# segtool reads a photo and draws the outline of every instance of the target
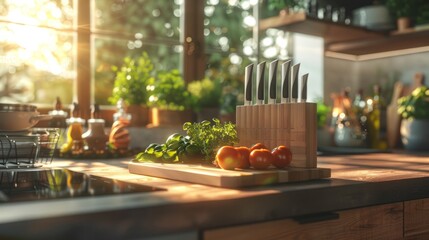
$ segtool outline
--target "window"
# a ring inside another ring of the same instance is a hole
[[[219,78],[232,86],[230,90],[236,95],[241,95],[243,69],[249,63],[258,61],[258,33],[254,31],[258,20],[255,16],[259,0],[166,0],[162,1],[154,0],[0,0],[0,44],[0,101],[35,103],[50,107],[58,95],[66,107],[76,100],[81,104],[83,118],[89,118],[90,104],[112,105],[109,101],[115,76],[111,66],[120,66],[125,56],[139,56],[143,50],[148,53],[157,70],[181,69],[187,81],[198,80],[204,77]],[[272,32],[276,38],[283,33]],[[285,54],[285,51],[273,53],[278,54]]]
[[[72,92],[68,90],[73,88],[73,82],[76,76],[75,70],[76,64],[73,58],[76,49],[75,16],[74,12],[75,6],[72,0],[53,1],[47,0],[28,1],[20,0],[3,0],[0,6],[0,98],[0,102],[27,102],[52,103],[58,94],[67,102],[72,102]]]

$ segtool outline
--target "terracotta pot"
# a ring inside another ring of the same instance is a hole
[[[403,31],[409,28],[411,24],[410,18],[408,17],[402,17],[397,19],[397,25],[398,31]]]
[[[139,105],[131,105],[127,107],[127,111],[130,115],[131,113],[131,119],[130,126],[135,127],[145,127],[149,122],[149,109],[147,106]]]
[[[155,108],[151,108],[150,115],[151,121],[151,125],[154,126],[167,126],[182,125],[186,122],[191,122],[195,121],[195,116],[193,111],[191,110],[177,111],[179,110],[166,110]]]

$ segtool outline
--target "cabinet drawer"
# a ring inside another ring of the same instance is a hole
[[[404,236],[408,239],[413,236],[422,235],[429,236],[429,198],[424,198],[426,199],[421,199],[409,201],[404,202]]]
[[[301,223],[292,219],[286,219],[246,225],[209,230],[203,233],[204,239],[210,240],[219,239],[241,239],[245,240],[254,239],[348,239],[403,239],[403,203],[397,203],[374,206],[348,210],[338,212],[338,218],[336,219],[305,223]]]

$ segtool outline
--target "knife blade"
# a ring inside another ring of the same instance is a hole
[[[297,102],[298,96],[298,84],[299,76],[298,78],[299,73],[299,69],[300,65],[299,63],[294,65],[293,65],[291,70],[292,82],[292,94],[291,92],[292,101],[290,102]]]
[[[269,94],[268,103],[271,104],[275,104],[276,102],[277,81],[277,72],[278,60],[275,60],[271,62],[269,68]]]
[[[254,64],[253,63],[246,66],[245,71],[245,81],[244,94],[245,98],[244,105],[251,105],[252,103],[252,80],[253,70]]]
[[[302,76],[301,91],[301,102],[306,102],[307,98],[307,84],[309,73],[307,73]]]
[[[257,65],[257,72],[256,70],[257,78],[257,97],[256,104],[264,104],[264,86],[265,81],[264,77],[265,69],[266,62],[264,61]]]
[[[282,64],[281,67],[281,85],[282,83],[281,90],[281,103],[285,103],[289,101],[290,89],[290,81],[291,77],[290,74],[291,60],[288,60]]]

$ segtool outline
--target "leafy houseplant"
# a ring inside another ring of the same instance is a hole
[[[193,120],[193,115],[191,109],[192,99],[190,94],[187,90],[185,83],[178,69],[175,69],[168,72],[161,72],[157,74],[157,78],[152,85],[148,86],[150,93],[148,106],[152,107],[152,123],[155,125],[160,125],[183,124],[184,122]]]
[[[122,67],[113,66],[113,70],[116,74],[112,97],[108,99],[112,104],[116,104],[119,99],[123,99],[128,105],[147,105],[149,96],[147,86],[153,84],[154,78],[152,75],[153,69],[153,65],[147,53],[143,52],[141,56],[137,59],[133,59],[129,57],[124,58]]]
[[[304,4],[302,0],[268,0],[267,2],[267,6],[269,10],[281,11],[287,9],[291,9],[295,10],[298,9],[302,9],[304,8]]]
[[[191,104],[191,97],[189,93],[186,88],[185,83],[178,69],[175,69],[168,72],[161,72],[157,74],[157,78],[152,85],[148,87],[151,94],[149,98],[149,106],[156,107],[160,109],[175,110],[183,111],[190,108]]]
[[[429,150],[429,146],[427,143],[427,137],[429,134],[429,88],[425,86],[416,88],[409,96],[402,97],[398,101],[398,113],[402,116],[403,120],[401,124],[401,129],[400,129],[402,141],[406,149],[413,150]]]
[[[409,27],[411,19],[415,18],[417,13],[418,5],[418,1],[420,0],[385,0],[384,3],[389,10],[392,15],[397,19],[398,26],[398,30],[403,30]]]
[[[145,126],[148,122],[148,111],[147,106],[149,95],[147,87],[154,83],[153,70],[153,65],[147,53],[143,51],[142,55],[135,59],[128,57],[124,58],[122,67],[113,66],[113,70],[116,74],[112,96],[108,100],[115,105],[121,98],[128,106],[128,112],[132,114],[131,126]]]
[[[189,83],[187,88],[189,92],[192,97],[193,103],[193,107],[197,115],[198,121],[206,120],[210,120],[219,117],[219,110],[221,101],[222,89],[222,83],[218,80],[211,80],[207,78]]]

